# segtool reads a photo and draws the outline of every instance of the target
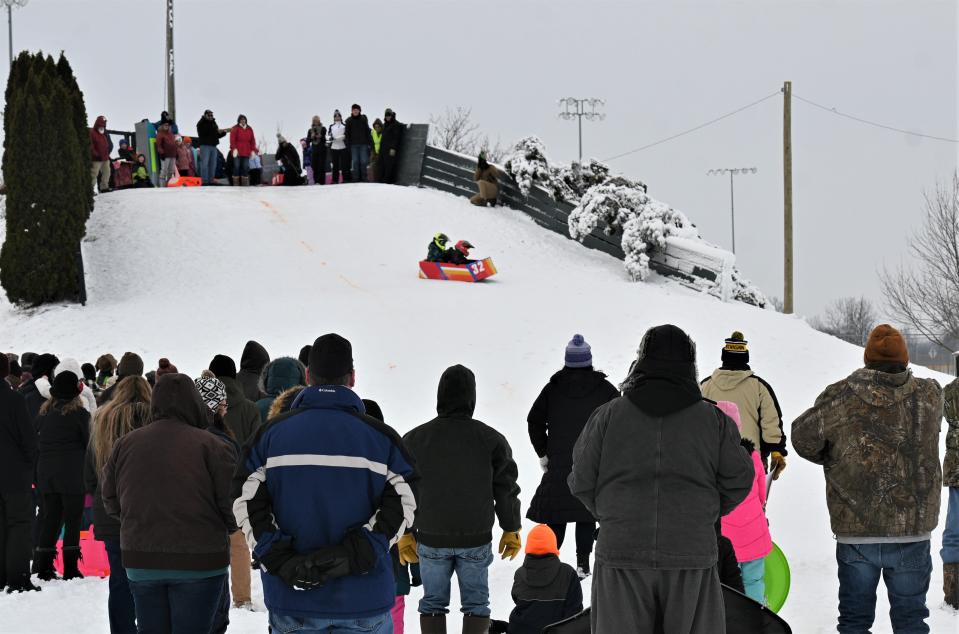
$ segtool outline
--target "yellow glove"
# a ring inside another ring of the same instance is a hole
[[[773,480],[777,480],[786,467],[787,463],[785,458],[780,452],[771,452],[770,470]]]
[[[417,543],[412,533],[405,533],[400,539],[398,543],[398,556],[399,560],[402,565],[414,564],[419,562],[417,551]]]
[[[520,553],[522,545],[521,536],[519,532],[504,532],[499,544],[498,551],[504,560],[508,558],[512,561]]]

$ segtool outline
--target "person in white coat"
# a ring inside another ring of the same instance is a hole
[[[52,376],[54,380],[59,373],[65,371],[72,372],[79,377],[84,376],[80,364],[76,359],[70,358],[62,359],[54,369]],[[90,415],[92,421],[97,409],[97,405],[96,398],[92,390],[84,384],[80,393],[79,397],[84,408]],[[42,396],[46,399],[50,398],[51,381],[45,377],[41,377],[35,381],[36,387]]]

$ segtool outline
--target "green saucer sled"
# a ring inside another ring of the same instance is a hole
[[[791,576],[788,561],[778,545],[773,544],[773,550],[766,556],[764,564],[765,572],[765,585],[767,604],[770,610],[778,613],[785,603],[789,593],[791,581]]]

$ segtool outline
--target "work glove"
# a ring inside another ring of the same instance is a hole
[[[548,456],[543,456],[539,458],[539,463],[543,472],[546,473],[548,470]]]
[[[402,565],[414,564],[419,562],[417,551],[417,543],[412,533],[407,533],[402,536],[398,543],[398,552],[399,560]]]
[[[391,157],[396,156],[396,150],[394,149],[390,149],[389,152],[389,154]]]
[[[518,532],[504,532],[499,544],[498,552],[503,560],[507,559],[514,560],[521,550],[522,542],[520,533]]]
[[[779,452],[775,451],[771,453],[770,460],[770,470],[773,480],[777,480],[785,469],[787,465],[785,457]]]
[[[238,157],[238,150],[236,149],[235,148],[232,152],[233,159]]]

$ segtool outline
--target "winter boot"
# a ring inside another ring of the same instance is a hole
[[[244,176],[240,177],[240,182],[241,186],[247,187],[250,186],[250,180],[249,176]]]
[[[240,186],[240,177],[238,176],[233,176],[231,179],[233,187],[234,186]]]
[[[462,634],[487,634],[490,627],[490,617],[479,617],[466,614],[463,618]]]
[[[6,589],[7,594],[27,592],[30,591],[40,591],[41,588],[32,584],[29,574],[23,574],[20,579],[10,580]]]
[[[430,615],[420,614],[420,626],[422,634],[447,634],[446,621],[446,614],[432,614]]]
[[[948,563],[944,565],[944,577],[943,586],[945,603],[955,610],[959,610],[959,563]]]
[[[584,555],[580,554],[577,555],[577,568],[576,570],[577,574],[581,580],[591,575],[590,562],[589,564],[590,555],[588,553]]]
[[[78,568],[78,562],[81,557],[80,547],[63,547],[63,580],[80,579],[84,578]]]
[[[53,562],[56,555],[56,548],[37,548],[35,556],[36,558],[36,566],[38,578],[45,581],[50,581],[58,578],[54,570]]]

